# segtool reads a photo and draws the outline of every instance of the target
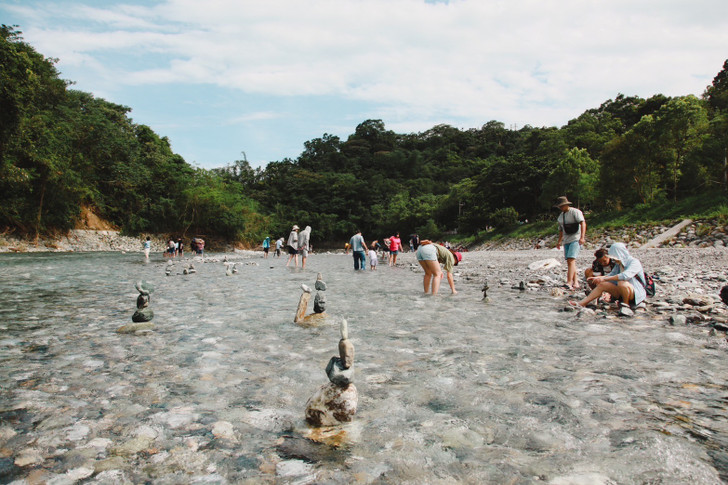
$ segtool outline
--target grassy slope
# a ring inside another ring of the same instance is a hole
[[[711,192],[690,197],[677,202],[669,201],[663,201],[650,204],[641,204],[630,209],[618,212],[592,213],[586,214],[589,233],[593,230],[612,229],[628,226],[649,226],[661,224],[668,225],[676,223],[685,218],[690,218],[695,220],[718,219],[724,224],[728,219],[728,197],[723,192]],[[475,236],[458,241],[464,244],[469,244],[513,238],[533,238],[554,235],[556,230],[556,215],[555,211],[553,221],[537,222],[516,226],[500,231],[482,232]]]

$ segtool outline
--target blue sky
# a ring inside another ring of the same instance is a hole
[[[365,119],[382,119],[387,128],[400,133],[421,132],[443,122],[460,128],[476,128],[493,119],[511,126],[558,126],[620,93],[645,97],[660,93],[670,96],[701,94],[728,58],[728,3],[724,0],[469,0],[438,1],[412,0],[126,0],[0,0],[0,23],[20,25],[24,39],[44,55],[57,58],[62,77],[75,82],[75,88],[132,108],[131,117],[171,140],[173,150],[198,167],[220,167],[242,158],[242,151],[253,167],[300,155],[304,142],[328,133],[345,138]]]

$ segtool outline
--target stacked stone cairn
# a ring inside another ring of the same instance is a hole
[[[316,295],[314,299],[314,312],[319,314],[325,312],[326,299],[325,292],[327,287],[325,283],[322,278],[322,273],[317,273],[317,279],[315,283],[315,288],[317,291]]]
[[[339,356],[333,356],[326,367],[326,373],[330,382],[322,386],[308,401],[306,405],[305,416],[308,424],[315,427],[335,426],[352,421],[357,410],[358,400],[358,393],[353,381],[354,369],[353,365],[354,359],[354,346],[348,338],[348,328],[347,321],[343,319],[340,326],[341,338],[338,346]]]
[[[310,323],[316,321],[324,316],[326,302],[325,291],[327,287],[325,282],[323,281],[322,274],[318,272],[315,287],[317,291],[314,301],[314,313],[306,316],[306,314],[312,291],[310,287],[304,284],[300,284],[303,292],[299,300],[294,323]]]
[[[237,274],[238,270],[237,271],[236,264],[238,263],[231,262],[233,263],[225,262],[226,270],[226,276],[232,276],[233,274]]]
[[[133,324],[123,326],[117,329],[117,333],[137,333],[141,331],[147,331],[152,329],[154,325],[151,321],[154,317],[154,313],[149,306],[151,294],[154,290],[154,287],[146,281],[139,280],[134,286],[140,293],[137,299],[137,309],[132,317]]]

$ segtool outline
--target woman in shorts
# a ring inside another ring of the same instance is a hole
[[[430,290],[430,286],[433,296],[438,293],[443,274],[440,264],[444,264],[444,269],[447,274],[447,279],[453,295],[458,293],[455,289],[453,274],[453,268],[461,261],[462,257],[460,253],[452,252],[441,245],[433,243],[429,240],[422,240],[416,252],[416,256],[419,263],[425,271],[423,280],[424,291],[426,295]]]

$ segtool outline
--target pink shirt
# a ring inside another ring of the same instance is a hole
[[[396,251],[400,250],[401,246],[401,239],[397,237],[393,236],[390,239],[390,251]]]

